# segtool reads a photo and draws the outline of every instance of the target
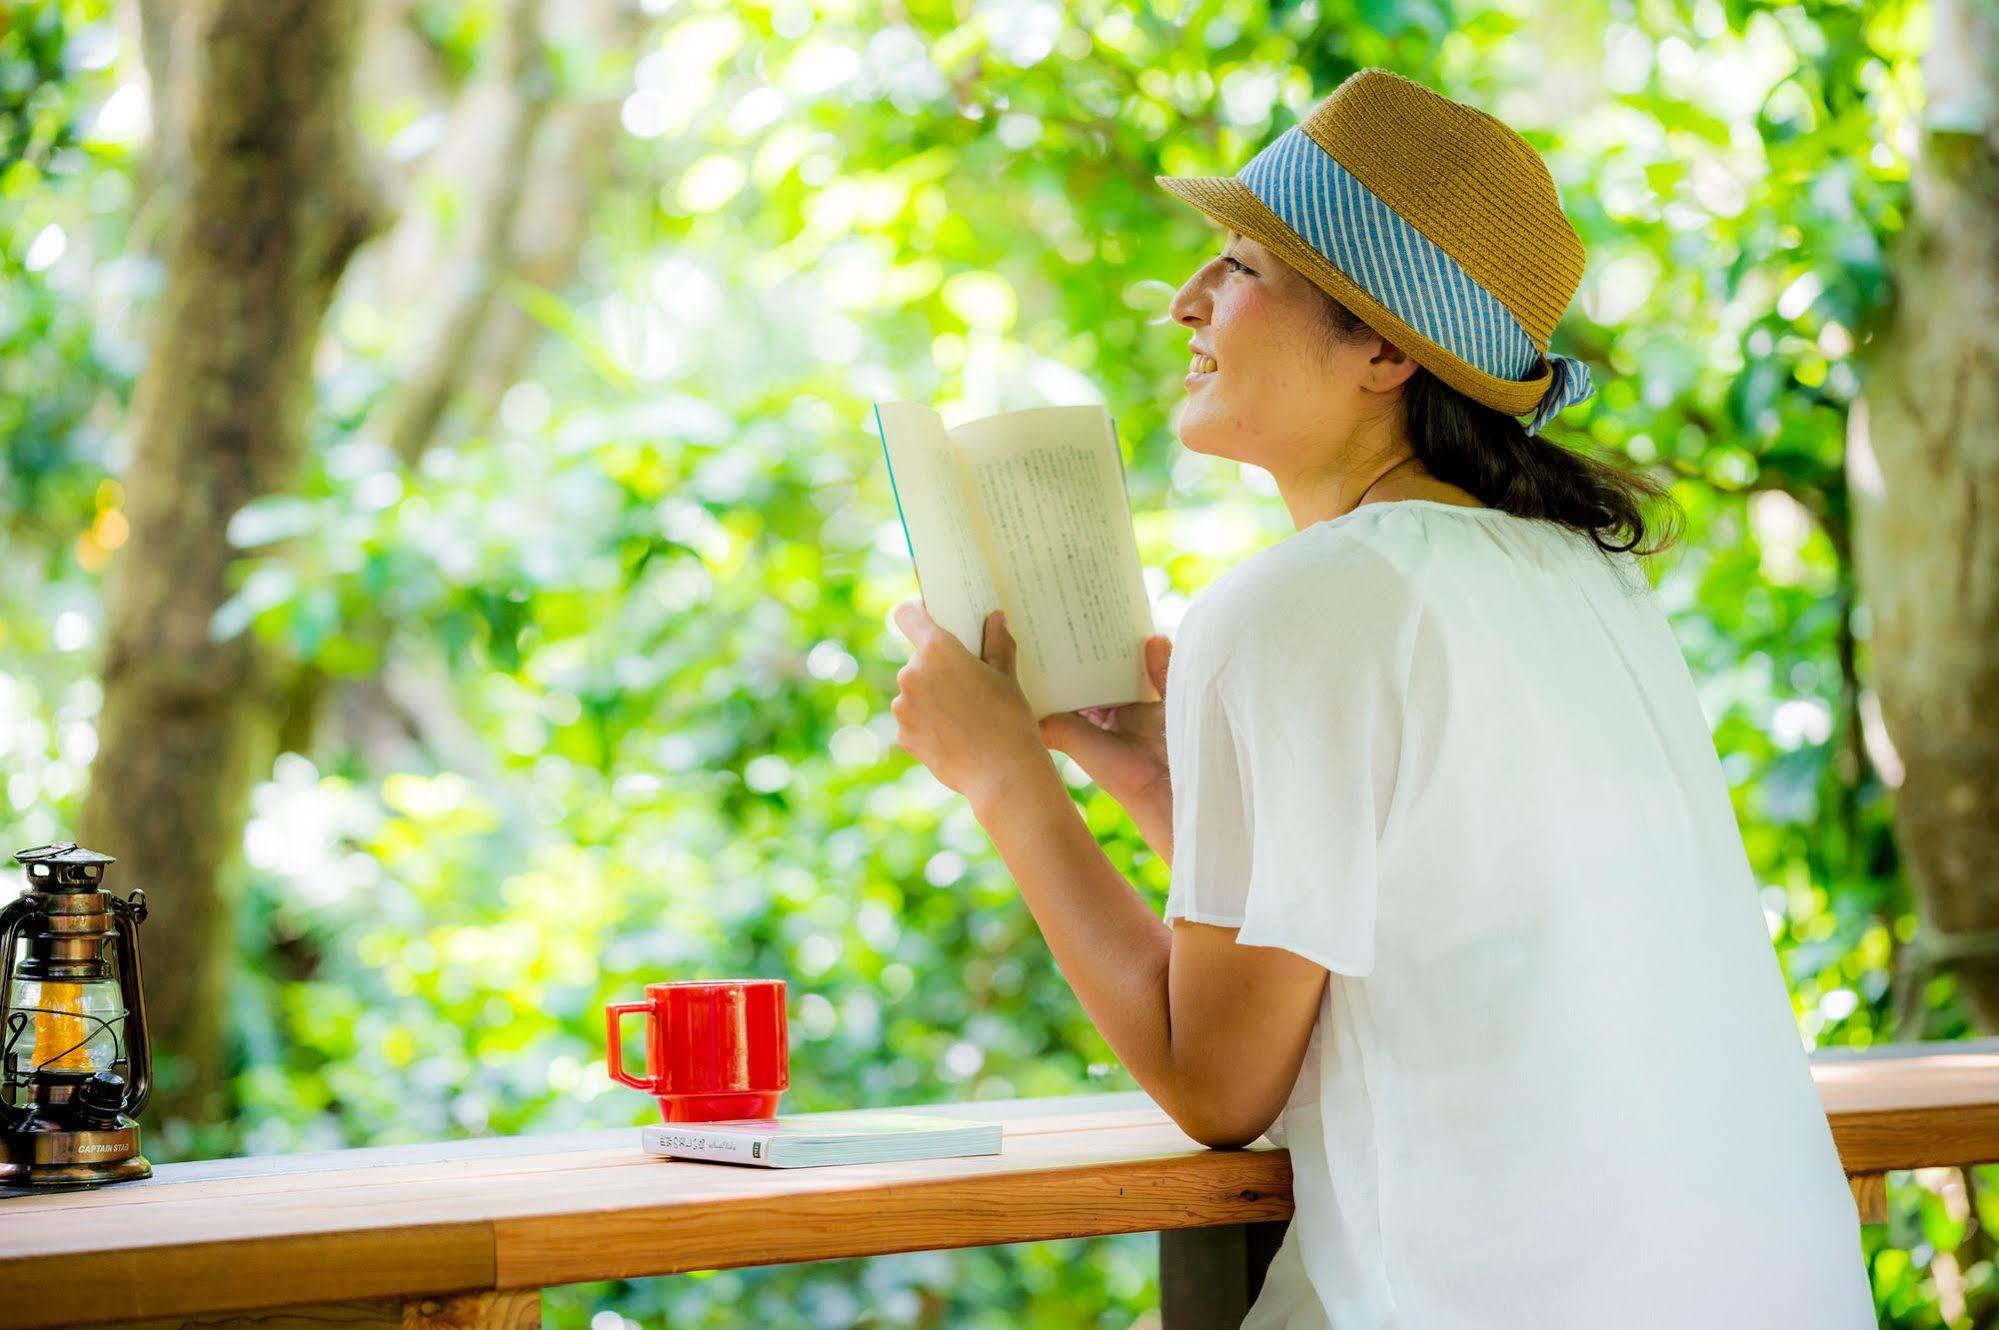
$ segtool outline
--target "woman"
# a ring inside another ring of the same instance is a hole
[[[1085,1009],[1138,1082],[1197,1141],[1226,1149],[1267,1134],[1291,1151],[1297,1211],[1245,1326],[1354,1330],[1862,1327],[1875,1323],[1852,1201],[1802,1049],[1708,730],[1683,659],[1636,559],[1658,487],[1539,438],[1552,413],[1592,392],[1588,369],[1546,348],[1583,270],[1583,253],[1539,155],[1501,122],[1385,70],[1361,70],[1231,179],[1161,179],[1228,230],[1228,243],[1175,296],[1195,357],[1178,430],[1185,447],[1267,468],[1298,531],[1219,578],[1189,605],[1175,647],[1150,639],[1146,661],[1165,702],[1035,720],[1013,680],[1013,642],[993,615],[978,659],[909,601],[895,615],[915,645],[893,707],[902,746],[973,803]],[[1172,871],[1164,924],[1107,860],[1072,804],[1047,750],[1066,751],[1125,806]]]

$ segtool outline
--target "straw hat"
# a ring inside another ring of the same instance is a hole
[[[1385,68],[1365,68],[1349,76],[1300,123],[1273,140],[1233,177],[1156,177],[1159,183],[1215,220],[1271,249],[1436,376],[1473,400],[1515,416],[1532,414],[1525,431],[1535,435],[1555,412],[1594,393],[1590,370],[1581,361],[1547,353],[1551,334],[1579,284],[1585,261],[1583,245],[1562,210],[1553,179],[1534,147],[1500,121]]]

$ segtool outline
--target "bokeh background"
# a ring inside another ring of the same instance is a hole
[[[968,808],[896,748],[888,704],[906,647],[886,616],[916,589],[867,407],[874,398],[931,401],[952,421],[1013,406],[1105,400],[1115,416],[1159,629],[1214,575],[1291,530],[1266,474],[1179,450],[1172,431],[1188,341],[1164,309],[1220,237],[1152,184],[1154,172],[1229,174],[1358,66],[1382,64],[1497,114],[1543,151],[1590,259],[1554,347],[1592,363],[1600,390],[1550,432],[1667,476],[1689,520],[1682,546],[1649,566],[1700,689],[1807,1047],[1963,1037],[1981,1028],[1972,990],[1913,947],[1933,884],[1895,823],[1920,759],[1877,692],[1878,621],[1861,572],[1917,558],[1908,540],[1866,537],[1849,459],[1881,384],[1924,399],[1898,297],[1936,278],[1906,234],[1922,219],[1924,162],[1990,161],[1992,100],[1932,95],[1956,23],[1999,50],[1990,9],[1917,0],[1466,2],[671,0],[27,1],[0,18],[0,818],[8,850],[71,835],[121,856],[110,881],[153,897],[144,943],[163,1063],[146,1139],[155,1161],[642,1123],[654,1107],[606,1078],[601,1006],[661,977],[786,976],[794,1026],[792,1111],[1135,1088],[1081,1013]],[[1142,1235],[552,1289],[547,1322],[562,1327],[1156,1325],[1156,1241]],[[1993,1178],[1942,1170],[1892,1178],[1890,1221],[1864,1233],[1884,1327],[1991,1324]],[[1080,807],[1115,863],[1158,903],[1168,876],[1111,802],[1061,758]],[[1982,647],[1971,611],[1933,624],[1939,655]],[[1940,465],[1935,488],[1887,496],[1948,521],[1956,488]],[[1646,946],[1606,917],[1604,947]]]

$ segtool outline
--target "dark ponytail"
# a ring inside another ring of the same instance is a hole
[[[1644,475],[1541,437],[1528,435],[1521,421],[1470,399],[1419,365],[1405,385],[1407,427],[1414,456],[1435,479],[1460,487],[1488,505],[1517,516],[1548,520],[1587,534],[1603,552],[1654,555],[1670,547],[1678,537],[1683,514],[1664,486]],[[1328,332],[1349,342],[1376,333],[1343,305],[1326,295]],[[1653,502],[1663,505],[1665,522],[1647,522],[1645,506]],[[1649,533],[1658,539],[1652,547],[1640,549]]]

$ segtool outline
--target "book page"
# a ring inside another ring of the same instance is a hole
[[[920,598],[931,618],[978,656],[981,652],[985,617],[1003,604],[979,543],[977,516],[972,509],[966,474],[938,413],[927,405],[905,402],[877,402],[875,412],[900,516],[914,564]]]
[[[1020,682],[1037,717],[1084,707],[1159,700],[1144,671],[1143,644],[1152,627],[1119,454],[1109,416],[1102,406],[1032,408],[989,416],[949,431],[966,462],[1001,602],[1017,645]]]

